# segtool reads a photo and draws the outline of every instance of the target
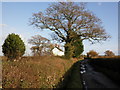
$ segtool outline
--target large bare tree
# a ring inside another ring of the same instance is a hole
[[[91,43],[99,42],[103,40],[105,40],[110,37],[105,31],[101,24],[102,23],[100,19],[98,18],[91,12],[85,8],[85,4],[83,3],[65,2],[59,2],[57,3],[53,3],[47,8],[45,12],[40,12],[33,14],[33,16],[31,20],[31,24],[34,25],[38,28],[46,30],[50,30],[54,32],[55,35],[54,38],[59,41],[64,42],[65,42],[65,56],[69,50],[72,47],[68,47],[75,41],[74,37],[80,37],[81,41],[88,39]]]

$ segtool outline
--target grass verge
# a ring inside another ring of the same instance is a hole
[[[70,82],[67,83],[69,84],[62,85],[70,88],[73,87],[78,87],[80,84],[80,80],[79,82],[78,80],[79,76],[78,74],[79,72],[78,67],[79,69],[78,62],[76,63],[74,62],[76,61],[63,59],[59,57],[47,56],[43,56],[45,57],[25,57],[20,60],[12,61],[2,60],[2,66],[3,64],[2,71],[3,71],[2,76],[2,87],[5,88],[57,88],[58,84],[63,81],[64,81],[66,77],[65,75],[67,72],[71,72],[66,76],[70,78]],[[76,86],[78,82],[79,84],[78,86]]]
[[[64,75],[64,80],[62,81],[58,84],[60,88],[68,89],[69,88],[77,88],[75,89],[80,88],[82,89],[83,87],[80,74],[80,61],[79,61],[75,63],[71,66],[71,67]]]

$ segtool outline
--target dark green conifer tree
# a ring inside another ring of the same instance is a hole
[[[24,56],[25,50],[25,44],[24,43],[19,36],[19,35],[12,33],[11,35],[10,33],[4,42],[4,44],[2,46],[2,52],[5,54],[3,55],[9,58],[7,59],[13,60],[11,59],[16,59],[22,56],[23,54]]]

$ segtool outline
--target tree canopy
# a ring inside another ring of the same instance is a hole
[[[107,50],[103,53],[105,53],[105,56],[115,56],[115,55],[111,50]]]
[[[39,35],[34,35],[36,36],[32,36],[31,39],[28,40],[28,43],[33,45],[31,48],[32,52],[35,56],[39,56],[49,54],[51,54],[51,52],[53,48],[53,46],[50,42],[50,40],[48,40],[48,39],[43,37]]]
[[[87,54],[88,57],[94,57],[98,56],[98,53],[96,51],[92,50],[90,50]]]
[[[96,41],[105,40],[110,36],[108,35],[107,35],[104,29],[101,25],[102,21],[98,18],[91,12],[85,8],[85,4],[83,3],[65,2],[60,2],[58,3],[54,3],[52,4],[46,9],[45,13],[41,12],[33,14],[33,18],[32,19],[31,24],[36,26],[37,27],[43,29],[48,29],[52,31],[58,36],[61,41],[65,41],[68,40],[68,37],[67,37],[70,32],[71,31],[76,32],[81,38],[83,40],[87,39],[92,42]]]
[[[77,37],[79,37],[81,41],[82,43],[82,41],[87,39],[88,40],[92,43],[99,42],[103,40],[104,42],[107,38],[111,37],[104,31],[106,30],[102,27],[102,23],[101,20],[90,11],[86,9],[86,7],[84,3],[65,2],[59,2],[57,3],[53,3],[43,12],[34,13],[32,18],[31,19],[31,25],[33,25],[37,27],[38,28],[45,30],[49,30],[53,31],[55,36],[54,37],[57,41],[64,42],[67,44],[73,44],[70,42],[74,42],[74,35],[78,34],[77,35]],[[65,53],[66,51],[66,46],[65,48]],[[74,51],[73,49],[71,52]]]

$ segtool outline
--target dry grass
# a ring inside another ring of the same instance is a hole
[[[20,60],[15,61],[3,60],[2,64],[3,66],[2,80],[3,80],[2,84],[3,88],[55,88],[57,84],[58,84],[60,80],[64,80],[63,79],[62,77],[73,64],[73,63],[77,61],[70,60],[66,60],[59,57],[45,56],[43,57],[24,57]]]
[[[120,56],[97,56],[99,57],[95,57],[98,58],[120,58]]]

